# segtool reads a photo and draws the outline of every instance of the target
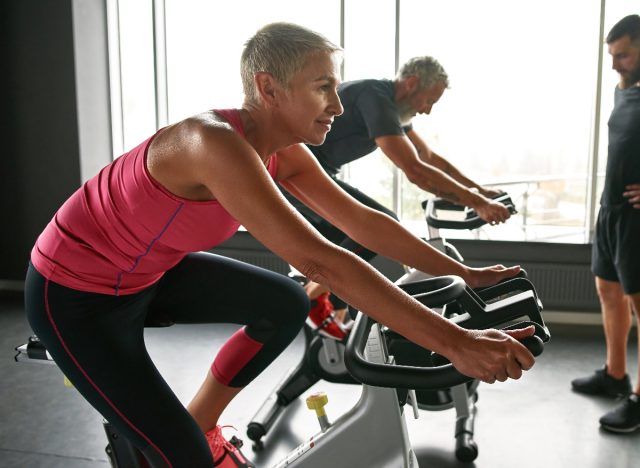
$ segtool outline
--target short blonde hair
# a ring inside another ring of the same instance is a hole
[[[308,55],[318,52],[326,52],[332,54],[343,51],[340,47],[335,45],[323,36],[306,28],[294,24],[282,22],[268,24],[255,33],[246,43],[241,58],[241,75],[244,92],[247,102],[258,103],[258,97],[254,82],[255,75],[259,72],[268,72],[284,86],[288,86],[293,75],[304,68]]]

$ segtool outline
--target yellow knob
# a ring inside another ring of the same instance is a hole
[[[325,392],[319,392],[313,394],[306,399],[307,407],[312,410],[315,410],[317,416],[320,417],[326,416],[325,412],[324,407],[328,402],[328,398]]]
[[[72,388],[73,388],[73,385],[69,379],[64,374],[64,380],[63,382],[65,387]]]

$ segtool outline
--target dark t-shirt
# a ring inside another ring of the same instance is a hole
[[[615,87],[614,107],[608,122],[609,132],[608,157],[604,187],[600,202],[602,206],[611,207],[618,205],[625,205],[629,203],[622,195],[626,185],[640,183],[640,87],[636,86],[623,90]]]
[[[395,135],[403,135],[410,127],[402,127],[397,106],[394,100],[395,90],[393,81],[389,80],[366,79],[347,82],[343,83],[339,86],[338,93],[344,108],[344,113],[335,118],[331,131],[327,135],[325,142],[319,146],[308,146],[328,173],[335,175],[343,165],[353,161],[373,152],[377,147],[375,139],[382,136]]]

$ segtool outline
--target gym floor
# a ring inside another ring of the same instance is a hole
[[[534,368],[520,380],[501,384],[480,385],[475,439],[479,447],[479,456],[473,464],[458,463],[453,453],[455,417],[453,409],[437,412],[420,411],[420,419],[414,421],[411,409],[405,406],[405,414],[412,442],[422,468],[474,467],[483,468],[536,468],[540,467],[627,468],[640,466],[640,432],[628,435],[613,435],[599,429],[598,418],[615,404],[611,401],[574,394],[570,389],[570,379],[590,373],[603,363],[604,344],[601,327],[556,325],[551,324],[553,338]],[[74,390],[63,385],[63,378],[56,366],[13,362],[13,348],[25,342],[30,333],[23,311],[21,298],[18,294],[0,293],[0,451],[0,468],[59,468],[110,467],[104,449],[106,444],[101,417]],[[258,453],[252,451],[244,430],[254,413],[283,376],[298,360],[303,347],[301,335],[279,358],[230,405],[221,422],[236,427],[246,444],[243,450],[260,468],[270,467],[304,439],[319,430],[316,418],[300,400],[289,407],[278,425],[266,439],[264,450]],[[228,325],[183,325],[162,329],[151,329],[146,332],[148,348],[158,367],[181,400],[186,404],[199,385],[216,351],[237,327]],[[326,391],[330,397],[327,412],[330,420],[335,419],[358,400],[360,387],[320,382],[302,396],[318,390]],[[637,363],[634,339],[629,348],[629,368],[635,370]],[[353,447],[354,452],[367,447]]]

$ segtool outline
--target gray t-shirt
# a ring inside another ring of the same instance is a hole
[[[385,79],[368,79],[346,82],[339,85],[338,93],[344,108],[344,113],[335,118],[331,131],[327,135],[325,142],[319,146],[308,146],[327,172],[333,175],[338,173],[342,165],[346,164],[373,152],[377,147],[375,139],[382,136],[395,135],[403,135],[412,127],[402,126],[397,105],[394,101],[395,90],[393,81]]]
[[[608,156],[604,188],[601,199],[601,205],[610,207],[618,205],[625,205],[629,203],[622,195],[626,185],[640,183],[640,87],[636,86],[623,90],[616,87],[614,98],[614,107],[608,122],[609,133],[608,150]]]

